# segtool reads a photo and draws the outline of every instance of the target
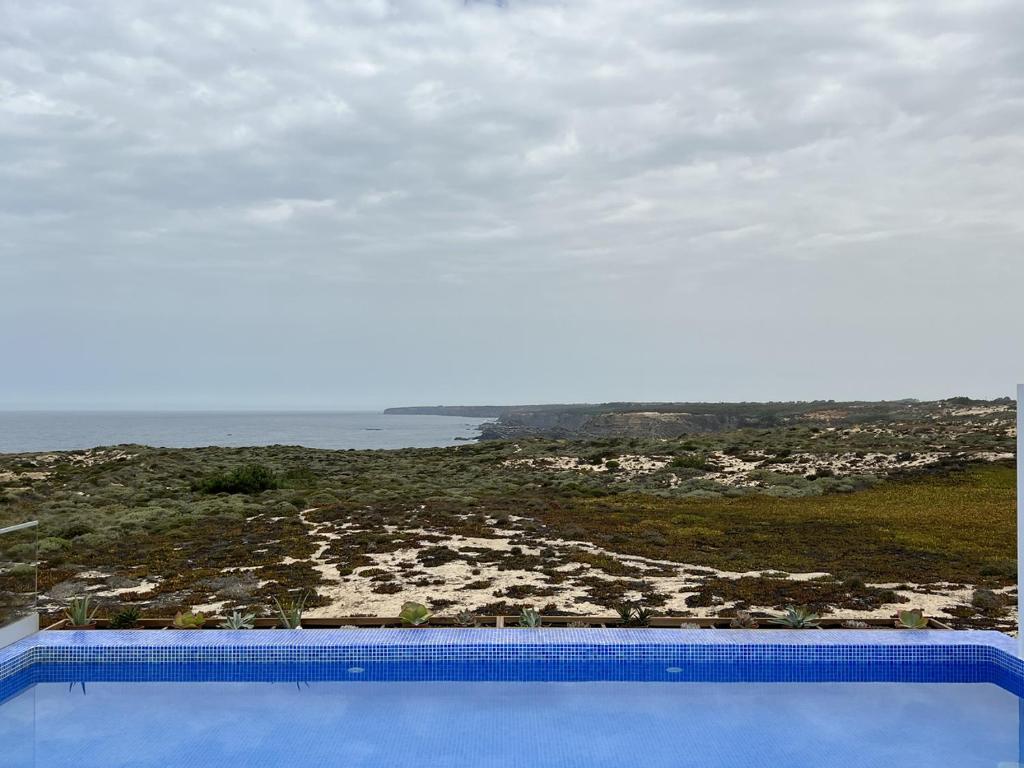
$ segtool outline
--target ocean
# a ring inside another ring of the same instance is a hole
[[[242,447],[280,444],[332,449],[384,449],[452,446],[477,438],[479,425],[490,419],[444,416],[410,415],[387,415],[377,412],[175,412],[0,411],[0,453],[72,450],[128,443],[177,448],[209,446]]]

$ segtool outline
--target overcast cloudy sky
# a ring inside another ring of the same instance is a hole
[[[1024,374],[1024,17],[1019,0],[860,2],[701,0],[508,0],[506,7],[455,0],[237,0],[180,0],[140,3],[3,0],[0,17],[0,407],[373,407],[404,404],[660,399],[786,399],[1010,394]]]

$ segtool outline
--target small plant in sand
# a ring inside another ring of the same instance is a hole
[[[615,610],[619,617],[621,626],[634,627],[641,627],[648,626],[653,613],[639,602],[625,602],[616,606]]]
[[[755,629],[759,627],[759,624],[755,618],[747,611],[739,610],[730,622],[730,628]]]
[[[426,606],[420,603],[409,601],[403,604],[399,617],[405,625],[416,627],[424,626],[429,622],[431,615]]]
[[[895,617],[895,626],[899,628],[910,629],[924,629],[928,627],[928,620],[923,614],[921,609],[899,611]]]
[[[806,606],[788,607],[784,615],[770,619],[769,622],[774,625],[781,626],[792,629],[806,629],[819,628],[819,622],[820,616],[812,611]]]
[[[454,623],[460,627],[479,627],[479,620],[475,613],[468,611],[461,611],[454,616]]]
[[[528,628],[540,628],[542,625],[542,615],[537,610],[530,608],[524,608],[519,615],[519,627]]]
[[[241,630],[246,629],[254,629],[255,614],[251,613],[243,614],[240,610],[235,610],[220,623],[219,627],[223,629]]]
[[[112,616],[109,625],[112,629],[131,629],[138,627],[140,616],[140,610],[134,606],[127,606]]]
[[[92,607],[90,597],[86,595],[71,599],[65,612],[65,616],[71,627],[78,628],[90,628],[95,626],[95,616],[99,607]]]
[[[204,614],[200,612],[193,612],[191,610],[183,612],[178,610],[173,621],[173,626],[178,629],[200,629],[205,624],[206,618]]]
[[[298,594],[287,597],[283,604],[275,595],[274,600],[281,624],[281,628],[286,629],[302,629],[301,623],[303,614],[308,598],[308,593],[304,591]]]

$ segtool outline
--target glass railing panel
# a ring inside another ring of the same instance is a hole
[[[38,526],[36,521],[0,528],[0,647],[28,634],[38,628],[37,608],[38,562],[37,556]]]

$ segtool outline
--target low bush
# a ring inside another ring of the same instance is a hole
[[[264,465],[256,464],[249,464],[235,469],[228,473],[219,473],[208,478],[199,483],[198,490],[210,494],[224,493],[239,494],[252,494],[279,488],[280,484],[274,473]]]

